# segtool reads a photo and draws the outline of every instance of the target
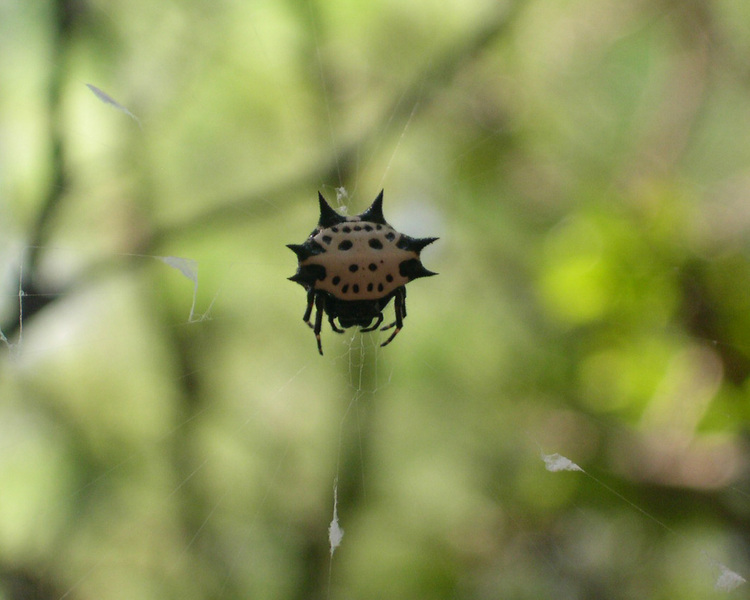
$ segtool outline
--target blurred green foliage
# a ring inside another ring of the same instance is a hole
[[[51,0],[0,4],[0,263],[2,270],[0,385],[0,599],[327,598],[699,599],[746,593],[726,590],[750,573],[750,494],[748,444],[750,353],[750,117],[750,5],[741,0],[595,0],[235,1]],[[441,237],[422,257],[441,276],[410,283],[406,327],[388,348],[378,348],[379,334],[323,332],[324,359],[303,322],[304,292],[286,280],[297,263],[283,245],[302,242],[317,220],[316,191],[353,215],[365,208],[383,187],[387,220],[411,235]],[[332,557],[328,541],[336,486],[343,541]],[[550,472],[541,457],[558,452],[585,472]],[[183,257],[197,262],[194,282],[159,257]],[[114,99],[108,104],[87,83]]]

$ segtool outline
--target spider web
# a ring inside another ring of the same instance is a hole
[[[239,377],[227,390],[216,384],[221,400],[212,400],[169,418],[136,402],[104,419],[88,444],[99,450],[101,462],[82,484],[55,453],[62,446],[58,424],[34,418],[43,412],[42,404],[6,407],[11,418],[3,442],[7,457],[34,448],[35,465],[49,464],[38,476],[50,480],[45,484],[33,481],[38,494],[61,498],[51,503],[30,502],[29,507],[48,506],[33,517],[52,530],[66,504],[80,506],[80,510],[126,510],[117,487],[133,485],[128,473],[139,471],[158,477],[144,466],[184,445],[188,447],[178,478],[147,493],[155,525],[163,516],[187,511],[179,552],[161,561],[152,551],[144,556],[102,552],[98,555],[73,545],[64,587],[49,597],[88,597],[93,591],[116,588],[111,597],[137,597],[149,590],[125,581],[118,567],[146,564],[142,570],[164,570],[152,579],[166,588],[193,572],[196,580],[183,584],[184,597],[192,597],[188,588],[200,583],[220,597],[240,597],[239,589],[257,591],[267,584],[280,598],[289,592],[281,570],[271,571],[268,564],[292,562],[300,531],[313,527],[316,551],[325,546],[327,556],[309,561],[318,578],[326,578],[324,593],[330,597],[347,596],[352,561],[376,549],[375,556],[388,557],[377,541],[396,554],[397,564],[409,567],[405,548],[418,541],[416,520],[439,540],[450,540],[468,556],[487,556],[476,547],[494,542],[478,535],[477,526],[493,522],[490,518],[466,519],[452,512],[456,505],[443,500],[475,491],[463,472],[468,463],[456,453],[461,444],[472,445],[461,410],[438,404],[433,413],[454,420],[458,442],[450,440],[435,418],[418,408],[418,383],[445,368],[431,353],[415,360],[423,368],[416,377],[396,359],[404,355],[378,349],[379,337],[349,331],[340,337],[324,329],[325,359],[319,359],[309,335],[306,356],[298,352],[278,369],[279,360],[264,362],[262,381]],[[171,255],[112,253],[108,256],[162,271],[155,277],[174,286],[158,300],[183,307],[178,322],[170,325],[172,337],[197,336],[194,347],[214,359],[204,362],[185,360],[187,368],[172,376],[187,390],[218,373],[221,362],[242,362],[243,346],[222,350],[210,341],[211,327],[235,327],[233,299],[243,297],[243,283],[277,277],[278,265],[266,256],[220,260],[188,247]],[[134,310],[139,319],[150,318],[140,301],[150,293],[146,285],[113,289],[105,295],[112,303],[93,320],[100,328],[81,328],[83,317],[96,315],[96,303],[85,294],[59,293],[68,302],[47,327],[24,332],[23,302],[40,296],[24,289],[23,259],[9,260],[13,275],[6,310],[19,312],[16,335],[0,335],[10,358],[2,367],[18,384],[49,357],[82,347],[96,354],[113,352],[114,364],[129,364],[130,355],[118,355],[112,339],[121,334],[139,350],[157,343],[152,337],[139,346],[128,337],[127,325],[115,327],[114,313]],[[510,414],[517,436],[505,429],[518,456],[538,464],[533,473],[549,496],[572,489],[564,479],[583,478],[604,497],[614,496],[641,530],[655,527],[677,542],[675,552],[692,545],[691,535],[666,522],[584,462],[586,452],[570,440],[523,420],[521,411],[536,412],[534,403],[521,399],[518,410]],[[554,572],[562,567],[549,556],[569,553],[568,561],[585,561],[574,551],[581,535],[601,536],[619,517],[613,513],[602,521],[585,501],[573,501],[580,514],[577,530],[555,539],[542,538],[507,501],[506,526],[530,547],[529,554]],[[728,593],[746,581],[726,564],[721,552],[710,539],[685,553],[685,580],[696,554],[717,591]],[[380,438],[400,439],[387,431],[402,419],[420,424],[401,438],[401,446],[390,455],[383,474],[370,457]],[[118,547],[140,547],[144,528],[101,533],[108,521],[92,519],[83,536],[114,541]],[[413,104],[381,171],[384,185],[428,93],[424,90]],[[363,207],[361,176],[348,192],[337,162],[337,181],[319,181],[321,188],[334,192],[339,210],[346,210],[353,201]],[[88,89],[111,110],[133,118],[142,130],[150,127],[139,111],[92,84]],[[423,312],[412,310],[402,336],[428,336]],[[97,408],[83,402],[59,417],[73,428]],[[102,439],[123,424],[135,421],[118,452]],[[294,497],[293,477],[317,486],[316,501]],[[21,540],[32,516],[21,510],[16,530],[2,530],[3,539]],[[505,507],[508,492],[502,485],[505,473],[498,473],[498,492],[486,494],[498,506]],[[394,408],[389,398],[402,388],[411,389],[413,403]],[[333,156],[341,149],[329,105],[326,107]],[[441,459],[433,467],[421,449],[431,442]],[[314,466],[299,456],[306,443],[317,448]],[[275,546],[267,541],[275,536],[287,541],[263,557],[253,550]],[[42,248],[51,256],[79,251],[43,243]],[[7,491],[3,507],[17,509],[23,501]],[[465,503],[480,514],[489,508],[473,496]],[[242,319],[250,322],[263,318],[249,305]],[[163,425],[138,433],[139,425],[152,420]],[[272,210],[288,210],[278,199],[267,200]],[[389,508],[402,517],[397,526],[390,526]],[[304,413],[313,425],[306,427],[303,419],[291,419],[295,413]],[[198,496],[206,490],[204,499],[181,503],[181,498]],[[600,422],[603,429],[620,433],[619,426]],[[319,70],[323,42],[315,40]],[[327,104],[334,93],[323,84],[323,96]],[[449,289],[450,281],[443,275],[437,289]],[[387,144],[384,134],[368,156],[376,157],[378,144]],[[82,390],[98,383],[94,378],[79,384]],[[382,496],[396,497],[402,504],[383,502]],[[410,212],[396,210],[395,224]],[[276,342],[275,350],[289,346],[288,340]],[[328,402],[328,408],[317,413],[314,406]],[[388,535],[373,539],[380,526]],[[212,555],[222,558],[205,569]],[[454,401],[473,406],[465,396]],[[162,359],[155,371],[169,368]],[[42,383],[40,397],[51,392]],[[252,576],[261,582],[254,585],[245,581]],[[298,514],[314,516],[300,523]],[[357,166],[364,174],[372,164]],[[316,473],[304,478],[304,467]]]

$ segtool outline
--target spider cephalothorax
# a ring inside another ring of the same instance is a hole
[[[407,283],[415,279],[437,274],[423,267],[420,258],[421,250],[438,238],[413,238],[398,232],[384,220],[382,209],[383,193],[382,190],[370,207],[358,216],[347,217],[335,212],[319,192],[320,216],[318,224],[304,243],[287,245],[298,256],[298,270],[290,279],[307,289],[307,308],[302,319],[314,329],[319,351],[323,355],[320,335],[323,313],[327,313],[329,323],[335,332],[342,333],[345,328],[359,326],[362,331],[374,331],[383,321],[383,309],[394,298],[395,321],[381,329],[386,330],[395,326],[395,330],[381,346],[389,344],[403,326],[403,320],[406,316],[405,300]],[[316,311],[314,326],[310,321],[314,306]]]

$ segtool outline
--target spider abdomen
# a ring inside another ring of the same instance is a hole
[[[314,288],[325,291],[342,300],[375,300],[389,294],[396,288],[405,285],[410,281],[409,277],[402,275],[399,267],[401,263],[419,257],[415,252],[399,249],[395,246],[396,232],[392,228],[365,222],[360,224],[328,228],[319,232],[313,239],[325,247],[325,252],[300,263],[302,265],[319,265],[325,268],[326,276],[315,283]]]

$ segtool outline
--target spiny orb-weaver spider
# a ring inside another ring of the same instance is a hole
[[[298,257],[298,271],[289,279],[302,285],[307,292],[307,306],[303,319],[314,331],[319,352],[323,354],[320,334],[324,312],[334,332],[343,333],[346,328],[357,326],[364,332],[376,330],[383,321],[383,310],[394,298],[395,321],[380,330],[395,329],[381,347],[389,344],[401,330],[406,313],[406,284],[417,278],[436,275],[421,264],[420,255],[423,248],[439,238],[414,238],[398,232],[385,220],[382,212],[383,190],[370,207],[359,215],[347,217],[335,212],[319,191],[320,217],[317,226],[304,243],[287,245]],[[310,321],[314,306],[316,311],[314,325]]]

